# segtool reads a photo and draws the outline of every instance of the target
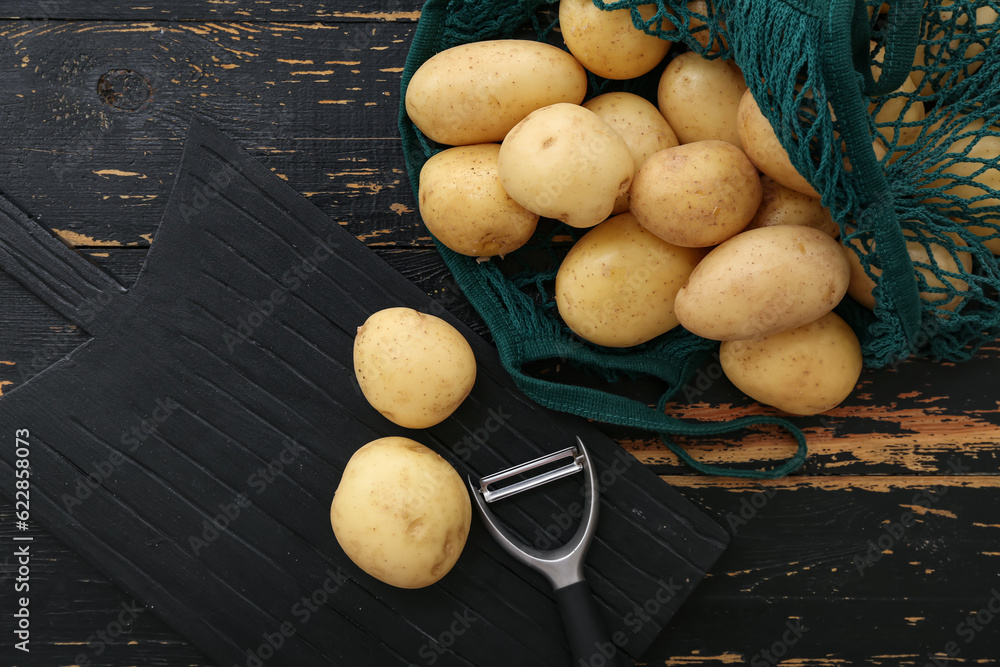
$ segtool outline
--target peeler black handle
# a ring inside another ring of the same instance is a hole
[[[572,667],[625,667],[632,664],[624,654],[621,646],[613,642],[609,635],[594,598],[586,581],[580,581],[555,590],[554,594],[565,624],[573,659]]]

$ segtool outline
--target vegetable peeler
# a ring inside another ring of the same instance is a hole
[[[483,477],[476,483],[470,475],[468,480],[476,506],[489,531],[503,549],[516,559],[543,574],[553,586],[556,601],[567,631],[574,667],[594,665],[626,665],[625,661],[618,647],[609,640],[608,633],[595,600],[584,577],[583,567],[585,556],[596,529],[599,503],[597,476],[582,440],[577,436],[576,445]],[[494,502],[573,474],[584,472],[585,496],[585,513],[575,534],[567,543],[553,550],[545,551],[524,544],[499,522],[487,505]],[[571,459],[562,466],[498,488],[489,488],[494,484],[563,460]]]

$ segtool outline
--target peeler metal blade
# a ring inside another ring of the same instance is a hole
[[[545,575],[556,590],[583,580],[583,564],[586,553],[596,530],[599,502],[596,475],[587,450],[578,436],[577,445],[482,478],[477,485],[471,476],[468,480],[475,504],[488,530],[501,547],[516,559]],[[584,473],[585,510],[579,526],[571,539],[560,547],[550,550],[542,550],[525,544],[500,522],[487,505],[501,498],[533,488],[580,471]],[[523,481],[512,484],[495,491],[489,500],[486,495],[490,490],[486,488],[490,484],[570,456],[574,461],[562,467]]]
[[[511,496],[583,470],[583,455],[579,453],[577,447],[569,447],[564,449],[509,468],[505,470],[482,477],[479,484],[479,489],[485,501],[489,503]],[[557,461],[564,458],[570,458],[571,462],[559,468],[551,470],[528,479],[510,484],[498,489],[489,489],[490,485]]]

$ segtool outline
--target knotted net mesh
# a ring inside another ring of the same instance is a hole
[[[600,9],[630,11],[635,27],[675,43],[666,60],[681,51],[694,51],[707,58],[733,59],[796,169],[813,185],[839,225],[842,242],[853,251],[854,266],[874,284],[871,293],[845,299],[837,309],[859,335],[867,367],[885,367],[915,355],[962,362],[1000,332],[1000,274],[993,251],[1000,253],[1000,119],[999,7],[990,0],[901,1],[891,9],[877,2],[785,0],[593,1]],[[717,345],[678,328],[646,344],[626,349],[605,348],[582,341],[561,322],[553,302],[554,277],[562,254],[579,232],[558,224],[542,224],[531,244],[504,258],[483,262],[439,248],[456,281],[488,325],[503,362],[523,391],[543,405],[593,419],[659,432],[682,459],[703,472],[751,477],[777,477],[798,468],[805,456],[804,438],[795,424],[774,415],[744,418],[725,423],[682,421],[671,416],[668,407]],[[562,46],[552,0],[429,0],[423,10],[403,75],[403,93],[412,73],[431,55],[457,44],[499,38],[535,38]],[[697,463],[671,442],[670,434],[714,434],[774,423],[793,433],[800,447],[788,461],[769,470],[716,468]],[[588,382],[570,383],[544,378],[526,368],[541,360],[570,364],[610,383],[623,376],[646,375],[661,379],[664,387],[657,401],[640,401]],[[422,164],[442,147],[425,138],[409,119],[401,103],[399,125],[409,174],[415,193]],[[656,101],[656,82],[661,69],[631,81],[609,81],[590,75],[588,98],[610,90],[626,90]]]

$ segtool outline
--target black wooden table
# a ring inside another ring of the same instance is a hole
[[[136,277],[166,202],[192,111],[208,117],[278,175],[487,338],[478,317],[457,292],[421,224],[405,171],[396,125],[400,71],[420,13],[417,0],[325,0],[284,3],[267,0],[175,0],[171,2],[8,0],[0,6],[0,59],[5,77],[0,108],[0,190],[128,286]],[[762,483],[693,475],[662,444],[646,435],[607,428],[628,450],[727,528],[734,537],[730,549],[646,656],[646,665],[851,665],[1000,664],[1000,502],[997,449],[1000,444],[1000,346],[992,343],[972,362],[959,365],[913,360],[894,368],[865,372],[852,398],[825,417],[803,420],[812,454],[798,475]],[[0,510],[0,665],[30,666],[210,666],[206,656],[39,526],[32,525],[31,598],[31,653],[16,651],[12,625],[18,572],[15,519],[8,493]],[[0,274],[0,390],[15,387],[78,346],[86,337],[9,278]],[[767,411],[739,395],[710,363],[690,385],[686,402],[669,408],[684,417],[717,420]],[[778,432],[739,440],[685,442],[696,456],[708,462],[773,461],[790,455],[793,446]]]

